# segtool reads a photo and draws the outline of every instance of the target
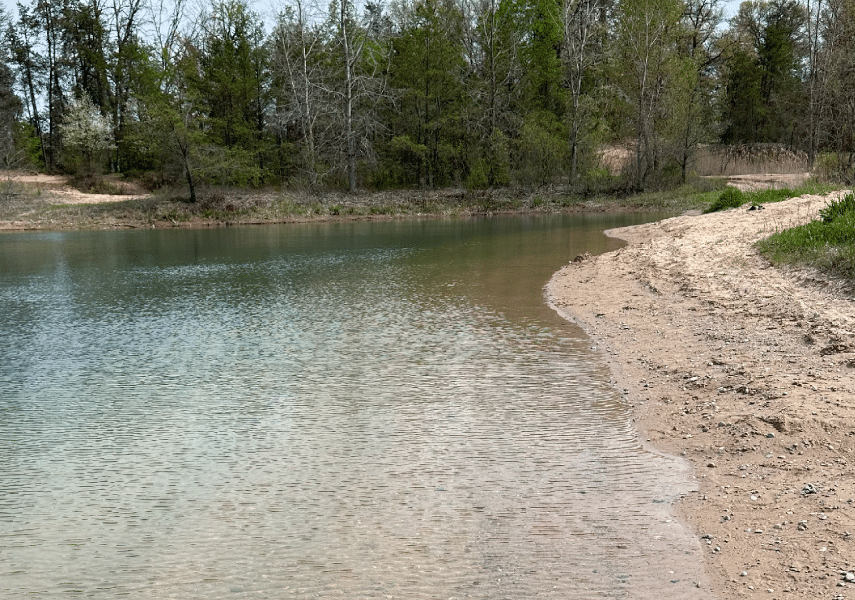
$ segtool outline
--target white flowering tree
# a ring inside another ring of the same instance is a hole
[[[110,121],[100,113],[99,109],[94,105],[88,95],[84,93],[72,100],[65,114],[64,122],[61,127],[64,146],[77,155],[74,159],[79,159],[81,170],[84,175],[91,176],[101,169],[105,153],[115,148]]]

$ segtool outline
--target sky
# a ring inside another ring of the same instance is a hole
[[[738,10],[742,0],[727,0],[724,4],[724,13],[725,19],[728,19],[735,15]],[[0,4],[6,8],[6,12],[14,18],[17,14],[16,7],[16,0],[0,0]],[[263,15],[269,14],[270,10],[262,10],[260,6],[256,6],[256,11]],[[288,0],[275,0],[279,3],[284,4]],[[251,2],[249,3],[255,5],[260,5],[260,2]],[[1,29],[5,29],[4,25]]]

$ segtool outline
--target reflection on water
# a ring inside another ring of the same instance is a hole
[[[579,251],[601,252],[616,245],[598,232],[626,222],[626,217],[561,217],[316,225],[196,231],[0,235],[0,579],[0,596],[179,598],[655,598],[697,598],[697,545],[668,515],[668,502],[688,489],[680,463],[643,452],[602,366],[576,329],[556,317],[542,302],[541,288],[554,270]]]

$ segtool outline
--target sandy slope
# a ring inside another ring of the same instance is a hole
[[[751,245],[774,230],[811,220],[829,198],[809,195],[753,211],[738,209],[704,216],[687,216],[609,232],[631,244],[612,253],[568,265],[555,275],[548,287],[551,303],[563,314],[581,325],[609,356],[629,402],[633,404],[641,434],[662,450],[685,455],[695,466],[701,489],[677,508],[706,547],[706,569],[718,598],[855,598],[855,584],[844,583],[841,573],[855,569],[855,472],[855,369],[855,306],[851,300],[804,274],[770,268]]]
[[[126,194],[91,194],[81,192],[71,187],[67,176],[57,175],[35,174],[15,171],[5,172],[2,178],[21,185],[26,188],[40,190],[50,195],[53,200],[63,204],[93,204],[122,201],[150,196],[150,194],[138,186],[128,182],[120,182],[116,185],[126,190]]]

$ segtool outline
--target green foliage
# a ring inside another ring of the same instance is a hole
[[[710,205],[704,212],[709,213],[715,212],[732,208],[736,208],[742,206],[747,200],[744,194],[739,190],[735,188],[729,187],[718,196],[717,200]]]
[[[566,131],[564,126],[552,112],[541,111],[529,114],[523,125],[517,144],[517,153],[516,162],[518,170],[515,178],[526,185],[545,185],[564,173],[563,167],[566,163],[567,146],[565,142],[566,138]]]
[[[732,208],[736,208],[747,203],[757,206],[764,204],[778,202],[814,191],[809,187],[805,187],[793,190],[787,188],[760,190],[749,192],[741,192],[735,188],[729,187],[704,212],[709,213]]]
[[[855,202],[850,194],[837,202],[832,202],[827,208],[834,207],[829,221],[821,211],[821,218],[800,226],[780,231],[756,244],[759,250],[773,262],[778,263],[808,265],[848,279],[850,283],[855,283]]]
[[[45,168],[44,159],[44,154],[42,151],[42,144],[32,124],[27,122],[19,122],[17,130],[17,145],[22,148],[25,156],[25,160],[31,165],[40,170]]]
[[[400,108],[392,118],[396,131],[410,139],[416,145],[425,147],[424,159],[420,168],[419,181],[430,188],[455,182],[462,172],[465,131],[461,126],[462,110],[466,100],[463,85],[465,66],[462,43],[461,20],[458,8],[448,0],[420,0],[413,7],[405,28],[393,42],[391,73],[392,84],[401,91]]]
[[[837,219],[855,213],[855,194],[850,193],[838,199],[833,200],[825,207],[820,210],[820,216],[823,222],[827,223],[831,223]]]
[[[469,174],[466,179],[465,186],[467,190],[481,190],[489,187],[489,179],[488,172],[489,170],[484,160],[480,158],[476,158],[471,164]]]
[[[382,161],[385,167],[374,181],[374,185],[381,188],[393,186],[400,187],[410,187],[424,185],[425,163],[428,152],[427,145],[415,143],[408,135],[394,136],[384,150]]]
[[[776,2],[747,2],[742,5],[734,23],[734,34],[745,36],[746,41],[735,46],[726,59],[725,122],[729,124],[722,137],[726,143],[791,142],[793,130],[798,126],[805,99],[799,78],[801,68],[799,51],[805,14],[803,6],[793,0],[780,0]]]
[[[533,0],[526,4],[526,28],[530,33],[523,46],[524,63],[526,64],[525,79],[527,102],[532,110],[547,111],[560,116],[563,111],[566,93],[562,86],[563,78],[561,61],[556,49],[561,47],[563,40],[563,30],[558,16],[563,7],[555,0]]]

